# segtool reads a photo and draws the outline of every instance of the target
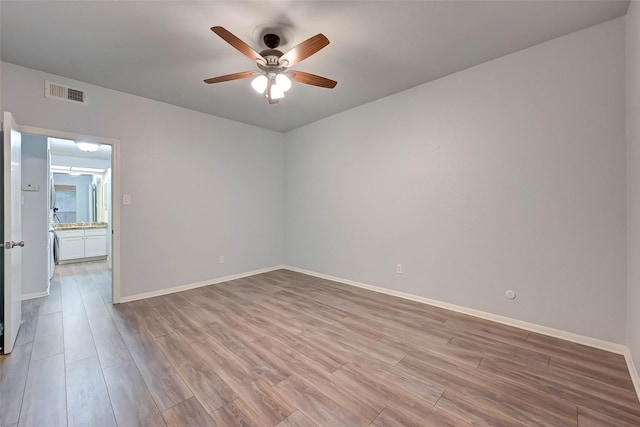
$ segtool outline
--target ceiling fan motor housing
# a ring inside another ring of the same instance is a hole
[[[272,33],[268,33],[263,36],[263,41],[265,45],[266,46],[271,49],[273,49],[277,48],[280,44],[280,37],[277,35]]]
[[[266,59],[268,66],[275,66],[279,65],[278,62],[279,58],[284,54],[282,52],[276,49],[280,44],[280,38],[277,34],[269,33],[263,36],[263,41],[265,45],[269,49],[266,49],[260,52],[261,56]]]
[[[275,66],[279,65],[278,61],[279,59],[283,54],[282,52],[276,49],[266,49],[262,51],[261,50],[260,55],[267,61],[267,65],[271,66]]]

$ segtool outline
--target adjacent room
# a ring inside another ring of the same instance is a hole
[[[0,1],[0,6],[0,107],[3,133],[3,249],[1,298],[0,427],[81,426],[454,426],[477,425],[542,426],[640,426],[640,167],[640,5],[634,1],[178,1]]]

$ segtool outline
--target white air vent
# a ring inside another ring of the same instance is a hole
[[[86,91],[80,89],[69,87],[65,85],[60,84],[49,81],[45,81],[45,97],[59,99],[82,104],[87,104],[88,100]]]

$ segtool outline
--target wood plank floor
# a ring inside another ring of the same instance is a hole
[[[453,426],[476,425],[523,426],[640,426],[640,406],[622,356],[406,300],[282,270],[174,294],[115,306],[110,303],[110,278],[103,262],[58,266],[49,297],[24,301],[24,322],[13,354],[0,357],[0,427],[79,426],[365,426]]]

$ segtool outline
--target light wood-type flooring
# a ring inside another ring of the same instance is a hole
[[[451,426],[480,425],[515,426],[640,426],[640,406],[622,356],[453,312],[288,271],[280,270],[229,282],[115,306],[110,304],[110,277],[102,262],[59,266],[48,297],[24,302],[24,322],[13,354],[0,358],[0,426],[229,426]]]

